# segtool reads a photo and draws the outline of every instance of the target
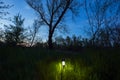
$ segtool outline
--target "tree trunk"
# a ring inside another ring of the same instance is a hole
[[[48,41],[48,45],[49,49],[53,49],[53,45],[52,38],[53,33],[50,31],[49,30]]]
[[[34,42],[36,33],[34,35],[33,33],[32,40],[30,46],[31,47],[32,47]]]

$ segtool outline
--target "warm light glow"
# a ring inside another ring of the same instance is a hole
[[[62,66],[65,66],[65,61],[62,61]]]

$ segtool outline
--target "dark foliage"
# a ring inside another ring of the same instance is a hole
[[[25,38],[25,34],[24,33],[25,29],[23,27],[24,19],[21,18],[21,15],[17,14],[19,15],[14,16],[14,18],[12,22],[14,23],[14,25],[6,26],[4,27],[6,27],[5,36],[5,42],[9,45],[13,45],[14,46],[23,42]]]
[[[3,19],[3,16],[7,16],[5,15],[9,14],[6,10],[12,7],[13,5],[4,4],[6,3],[2,0],[0,0],[0,19]]]

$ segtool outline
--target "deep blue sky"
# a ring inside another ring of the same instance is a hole
[[[23,0],[4,0],[5,3],[15,5],[13,7],[8,10],[10,14],[6,17],[9,17],[14,18],[12,17],[18,13],[20,13],[21,14],[24,19],[25,17],[25,21],[24,26],[26,27],[31,26],[35,18],[36,18],[35,11],[28,6],[30,5],[26,5],[28,4]],[[84,31],[86,28],[84,27],[87,27],[87,19],[85,18],[85,14],[83,10],[80,11],[80,16],[77,16],[73,22],[73,20],[68,18],[67,22],[66,23],[69,27],[68,26],[69,34],[65,34],[70,36],[73,35],[74,35],[74,34],[78,36],[79,35],[83,36],[83,37],[87,35],[84,33]],[[47,33],[46,28],[41,28],[40,30],[41,38],[45,38],[43,39],[47,38]],[[4,23],[2,24],[7,24],[7,26],[9,22],[8,22],[4,20],[0,21]],[[59,35],[63,35],[61,34],[57,34],[57,36]]]

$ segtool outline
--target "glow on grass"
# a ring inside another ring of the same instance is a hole
[[[73,66],[68,59],[66,62],[64,59],[61,64],[61,61],[59,61],[56,65],[56,70],[61,73],[61,72],[64,66],[64,71],[67,72],[65,71],[69,71],[73,70]]]
[[[88,76],[91,71],[91,67],[84,66],[84,67],[79,64],[82,64],[83,62],[80,63],[76,61],[76,62],[73,63],[72,60],[68,59],[65,60],[65,65],[64,62],[62,65],[62,61],[61,60],[57,60],[52,62],[48,65],[46,66],[47,65],[42,62],[40,64],[41,69],[40,67],[40,73],[44,75],[42,76],[46,78],[46,80],[50,80],[48,79],[53,80],[60,80],[61,78],[61,72],[63,77],[63,80],[73,80],[73,76],[76,80],[82,80]],[[63,67],[63,64],[66,66]],[[51,78],[53,79],[50,79]]]

